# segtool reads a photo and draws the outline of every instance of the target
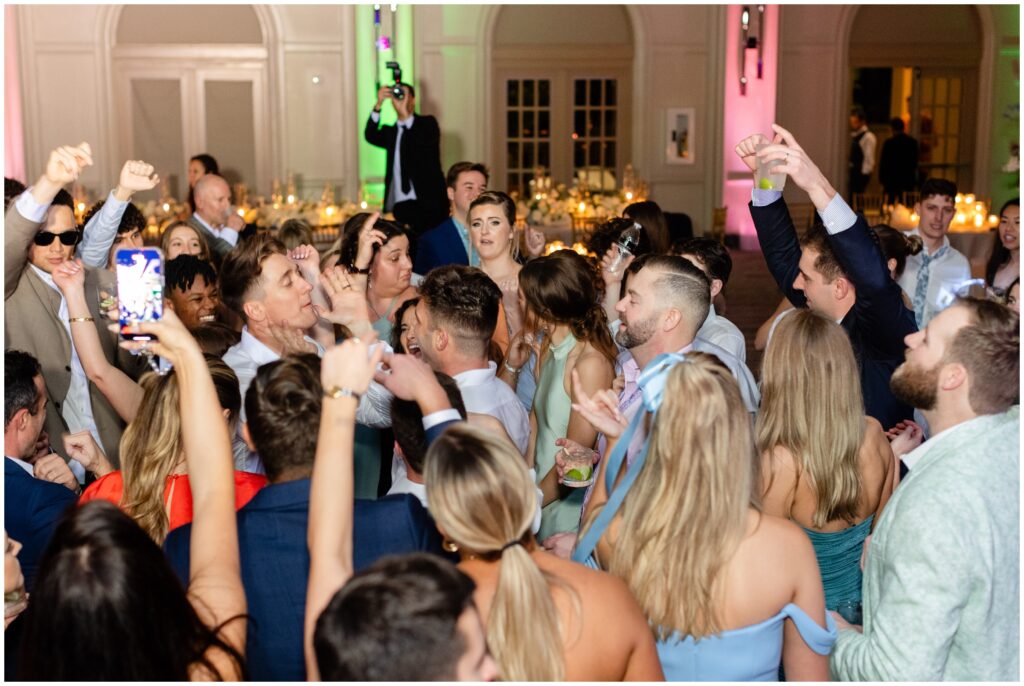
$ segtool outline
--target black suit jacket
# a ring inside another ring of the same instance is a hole
[[[879,180],[886,192],[895,194],[916,190],[918,183],[918,159],[919,149],[917,141],[909,135],[902,133],[894,136],[883,144],[879,164]]]
[[[844,272],[856,288],[856,303],[840,323],[849,336],[860,369],[861,383],[866,413],[879,421],[886,430],[902,420],[912,418],[913,408],[897,400],[890,391],[889,382],[893,372],[904,360],[904,338],[917,330],[913,312],[904,305],[901,287],[891,278],[877,238],[862,216],[858,215],[857,220],[851,228],[829,236],[830,244]],[[773,278],[788,299],[797,307],[807,307],[803,292],[792,288],[799,271],[800,248],[796,231],[785,202],[781,198],[770,205],[759,207],[750,204],[750,209],[763,253]]]
[[[440,160],[440,128],[434,116],[415,114],[411,128],[402,134],[401,147],[401,172],[403,179],[392,179],[393,172],[397,127],[393,125],[381,125],[368,118],[364,134],[365,140],[372,145],[386,149],[387,153],[384,199],[386,204],[393,183],[401,184],[404,179],[411,182],[424,215],[423,224],[428,227],[439,225],[449,215],[449,207],[444,176]]]

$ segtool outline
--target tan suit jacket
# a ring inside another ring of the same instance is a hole
[[[40,362],[48,396],[45,427],[53,450],[67,459],[61,435],[69,430],[62,416],[62,409],[70,387],[72,350],[70,337],[59,315],[61,295],[40,278],[28,265],[27,252],[40,225],[21,216],[13,202],[4,217],[4,241],[5,349],[15,349],[30,353]],[[92,411],[105,453],[115,467],[119,469],[119,445],[124,423],[97,387],[90,381],[89,388]],[[85,289],[91,314],[95,320],[104,354],[113,365],[117,362],[119,350],[115,336],[105,329],[96,294],[98,275],[96,270],[86,269]]]

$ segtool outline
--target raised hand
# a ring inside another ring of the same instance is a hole
[[[441,408],[450,406],[445,392],[437,380],[433,370],[428,364],[410,355],[385,353],[382,360],[387,369],[377,371],[374,378],[397,398],[417,402],[424,414],[428,414],[432,410],[423,408],[434,404]]]
[[[55,453],[51,453],[36,460],[33,469],[33,474],[36,478],[65,486],[73,492],[78,493],[80,489],[79,483],[64,459]]]
[[[330,303],[330,310],[314,306],[318,316],[330,322],[348,327],[356,336],[361,334],[354,329],[362,323],[369,325],[369,311],[364,291],[365,279],[355,279],[341,267],[333,267],[325,270],[320,276],[320,284]]]
[[[755,156],[763,162],[781,162],[768,170],[772,173],[786,173],[802,190],[806,191],[818,210],[824,209],[835,195],[835,191],[819,169],[808,156],[789,131],[776,124],[772,124],[773,129],[776,133],[776,140],[781,138],[781,142],[775,142],[761,149]]]
[[[144,333],[156,335],[157,340],[145,341],[121,341],[119,346],[132,351],[150,350],[153,354],[164,358],[177,368],[185,355],[193,354],[202,357],[201,349],[191,334],[172,310],[164,308],[161,320],[139,322],[128,327],[127,333]],[[114,324],[109,328],[116,333],[119,329],[118,324]]]
[[[83,142],[76,146],[61,146],[51,152],[44,175],[45,180],[58,187],[61,187],[76,180],[84,168],[93,164],[90,144]]]
[[[528,225],[524,229],[525,241],[528,256],[532,259],[542,255],[546,242],[546,237],[544,233]]]
[[[230,212],[226,221],[225,222],[225,226],[234,230],[240,232],[245,228],[245,220],[236,212]]]
[[[382,246],[387,240],[383,232],[372,227],[380,217],[380,212],[375,212],[370,214],[360,229],[358,236],[358,248],[354,266],[358,269],[368,269],[372,260],[374,246]]]
[[[375,370],[384,353],[383,347],[378,345],[371,354],[367,344],[358,338],[349,338],[339,345],[329,349],[323,358],[321,366],[321,382],[325,391],[332,388],[346,388],[360,395],[366,392],[370,382],[374,378]]]
[[[123,201],[129,200],[134,193],[149,190],[155,187],[160,181],[159,175],[155,173],[152,165],[140,160],[128,160],[124,165],[121,170],[117,187],[114,192],[116,198]]]
[[[391,87],[389,86],[383,86],[378,90],[377,99],[377,108],[379,109],[385,100],[392,98]]]
[[[96,442],[90,431],[84,430],[76,433],[63,434],[63,443],[69,457],[75,459],[87,470],[100,477],[114,470],[100,447]]]
[[[316,347],[305,338],[303,331],[289,325],[287,321],[275,322],[268,320],[267,325],[268,333],[277,345],[282,356],[315,352]]]
[[[521,368],[529,359],[531,354],[535,354],[539,360],[540,356],[540,344],[535,334],[526,330],[521,330],[513,336],[510,342],[506,359],[506,364],[517,369]]]
[[[316,248],[312,245],[304,244],[290,250],[287,257],[297,264],[304,278],[312,284],[316,285],[319,275],[319,269],[320,257]]]
[[[924,432],[922,427],[916,423],[908,420],[900,423],[893,429],[885,433],[890,440],[890,447],[897,458],[900,458],[916,449],[923,442],[924,436]]]
[[[611,390],[602,390],[589,397],[584,390],[578,372],[574,369],[572,373],[572,382],[573,390],[576,401],[572,405],[572,409],[579,413],[598,431],[610,438],[618,438],[629,424],[618,406],[618,394]]]
[[[581,445],[572,439],[564,438],[559,438],[555,440],[555,445],[563,449],[555,452],[555,468],[560,482],[564,479],[567,466],[564,460],[564,455],[566,451],[573,456],[589,456],[592,464],[597,464],[601,456],[594,450]]]
[[[66,261],[55,268],[52,273],[53,281],[67,298],[68,294],[84,290],[85,270],[80,259],[76,259]]]
[[[607,250],[600,263],[600,271],[601,277],[606,287],[606,292],[611,291],[611,287],[615,286],[621,283],[625,276],[626,270],[635,258],[633,254],[625,254],[622,259],[618,267],[614,272],[610,270],[613,261],[617,258],[619,251],[617,245],[613,245]]]
[[[762,134],[758,133],[747,137],[742,140],[735,146],[734,150],[751,171],[755,171],[758,163],[756,153],[757,146],[762,144],[767,145],[773,143],[780,143],[782,140],[781,136],[776,135],[772,141]]]

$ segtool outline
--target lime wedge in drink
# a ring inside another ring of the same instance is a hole
[[[585,467],[580,467],[569,470],[565,475],[565,479],[568,480],[580,482],[588,480],[592,473],[592,467],[587,466]]]
[[[773,182],[768,178],[761,178],[758,185],[760,190],[773,190],[774,186]]]

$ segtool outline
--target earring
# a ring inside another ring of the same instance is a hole
[[[445,538],[442,544],[442,548],[446,551],[452,553],[458,552],[459,548],[457,544],[449,539]]]

